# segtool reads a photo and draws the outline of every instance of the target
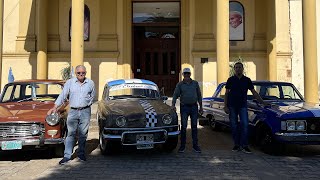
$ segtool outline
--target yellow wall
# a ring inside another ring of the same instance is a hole
[[[101,98],[103,86],[107,80],[122,78],[133,78],[131,69],[132,59],[131,0],[84,0],[90,10],[90,41],[84,43],[84,64],[87,68],[89,78],[93,79],[97,86],[98,94],[97,98]],[[203,96],[211,96],[217,85],[216,40],[216,1],[210,0],[181,0],[181,68],[190,67],[193,73],[192,77],[200,82],[203,92]],[[37,25],[35,12],[37,4],[35,0],[5,0],[4,22],[4,51],[1,86],[7,83],[7,78],[9,67],[13,68],[15,79],[36,78],[36,45]],[[268,76],[267,36],[266,31],[270,25],[266,24],[268,15],[266,8],[267,3],[263,0],[239,0],[245,7],[245,41],[237,41],[230,46],[230,64],[239,56],[246,61],[246,73],[251,79],[265,80]],[[70,62],[70,54],[71,44],[69,40],[69,10],[71,6],[71,1],[62,0],[56,1],[49,0],[48,16],[48,78],[61,78],[60,70]],[[287,1],[280,2],[276,0],[275,6],[276,18],[276,53],[277,65],[276,70],[278,80],[291,81],[291,71],[289,26]],[[200,58],[208,58],[208,63],[200,64]]]

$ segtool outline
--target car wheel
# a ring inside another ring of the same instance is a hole
[[[275,140],[270,129],[265,127],[261,127],[259,131],[260,131],[258,137],[258,143],[256,144],[260,145],[262,151],[267,154],[274,155],[281,155],[283,151],[285,145]]]
[[[102,134],[100,131],[99,136],[99,144],[100,150],[103,155],[108,155],[113,154],[119,150],[120,148],[120,143],[115,141],[116,142],[110,141],[107,142],[103,139]]]
[[[215,117],[209,117],[209,124],[210,128],[214,131],[219,131],[220,130],[220,126],[219,125],[214,118]]]
[[[172,137],[168,138],[164,144],[163,145],[163,150],[166,152],[171,152],[177,147],[178,141],[178,136],[174,137]]]

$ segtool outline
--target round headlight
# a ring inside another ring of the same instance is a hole
[[[167,125],[171,124],[172,120],[172,118],[169,114],[165,114],[162,118],[163,123]]]
[[[119,127],[124,127],[126,124],[126,120],[124,116],[121,116],[117,118],[116,121],[116,125]]]
[[[293,121],[288,121],[287,124],[287,130],[290,131],[294,131],[295,129],[295,122]]]
[[[30,130],[29,130],[32,135],[36,135],[39,134],[40,130],[40,126],[36,124],[32,124],[30,128]]]
[[[59,122],[59,115],[56,113],[54,114],[47,115],[46,120],[46,121],[50,126],[54,126],[58,124]]]
[[[305,130],[305,122],[303,121],[297,121],[296,124],[296,130],[302,131]]]

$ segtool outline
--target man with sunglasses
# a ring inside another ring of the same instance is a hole
[[[64,155],[63,159],[58,163],[62,165],[67,163],[70,161],[73,150],[75,144],[76,132],[78,128],[78,141],[79,147],[77,151],[78,158],[82,161],[86,161],[85,150],[86,140],[88,133],[89,126],[91,114],[91,106],[93,102],[95,95],[95,86],[93,81],[85,77],[86,75],[86,68],[82,65],[78,65],[75,70],[76,77],[69,79],[65,84],[63,90],[57,99],[53,108],[49,110],[47,114],[49,115],[56,112],[58,107],[68,100],[69,101],[70,109],[67,119],[67,127],[68,131],[67,133],[67,137],[65,141],[65,148]]]
[[[182,73],[184,77],[182,81],[177,84],[175,89],[174,92],[172,103],[172,109],[176,110],[175,104],[178,97],[180,97],[180,102],[181,124],[181,145],[178,151],[179,153],[183,153],[185,151],[186,139],[186,131],[188,119],[189,115],[191,119],[191,124],[193,144],[193,150],[198,153],[201,153],[201,149],[198,145],[197,128],[198,118],[198,102],[200,108],[199,113],[203,114],[202,103],[202,97],[200,89],[199,84],[197,81],[193,80],[190,78],[191,74],[191,72],[190,68],[184,68]]]

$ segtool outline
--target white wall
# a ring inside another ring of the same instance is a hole
[[[292,55],[292,82],[298,89],[303,95],[304,93],[304,86],[303,55],[303,38],[302,17],[302,1],[300,0],[290,0],[289,3],[289,8],[290,14],[289,12],[290,26],[291,41]]]

